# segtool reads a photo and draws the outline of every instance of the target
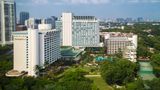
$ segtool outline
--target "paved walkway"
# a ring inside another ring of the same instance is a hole
[[[85,75],[85,77],[101,77],[101,75]]]

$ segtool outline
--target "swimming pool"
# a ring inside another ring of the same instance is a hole
[[[94,59],[98,62],[108,60],[108,61],[112,61],[112,57],[105,57],[99,56]]]

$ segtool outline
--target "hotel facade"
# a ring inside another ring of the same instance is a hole
[[[105,38],[104,45],[105,45],[107,54],[112,55],[117,53],[122,52],[124,58],[125,58],[133,62],[136,62],[137,54],[136,56],[137,52],[136,54],[137,46],[137,40],[138,36],[132,33],[128,33],[114,32],[108,32],[105,34]]]
[[[15,32],[13,33],[14,39],[14,66],[13,70],[18,70],[16,71],[20,72],[24,71],[27,72],[29,76],[36,76],[36,70],[35,70],[37,65],[40,66],[44,67],[46,63],[49,64],[51,64],[56,61],[61,57],[60,52],[60,31],[56,30],[51,30],[51,25],[45,24],[40,24],[39,27],[39,29],[28,29],[28,31]]]
[[[99,45],[99,24],[97,19],[93,16],[76,16],[72,14],[74,13],[62,13],[62,17],[60,17],[56,23],[56,29],[61,31],[61,45],[64,46],[83,47],[98,47]]]

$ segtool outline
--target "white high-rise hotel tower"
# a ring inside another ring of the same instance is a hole
[[[98,47],[99,45],[99,24],[97,19],[93,16],[75,16],[71,13],[62,13],[62,17],[60,18],[59,19],[56,23],[56,28],[57,30],[61,30],[62,31],[61,34],[61,42],[62,46],[68,46],[85,47]]]
[[[49,24],[40,24],[39,27],[39,29],[28,29],[28,31],[24,31],[16,32],[13,33],[14,39],[14,68],[13,70],[20,72],[24,71],[29,73],[27,74],[30,76],[36,76],[36,72],[35,70],[37,65],[44,67],[45,63],[46,63],[50,64],[56,61],[61,57],[60,54],[60,31],[55,30],[51,30],[51,25]]]

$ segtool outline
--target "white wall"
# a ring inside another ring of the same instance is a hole
[[[28,75],[31,76],[36,76],[35,72],[36,68],[36,65],[39,65],[39,46],[38,48],[39,45],[38,30],[33,29],[29,29],[28,32],[28,45],[29,49],[28,47],[29,55],[29,64]]]
[[[21,36],[17,36],[17,38],[15,35],[14,40],[14,70],[17,70],[21,72],[22,71],[27,71],[26,64],[27,60],[26,62],[26,37],[24,36],[25,37]]]
[[[38,27],[39,30],[51,30],[52,29],[52,25],[50,24],[39,24]]]
[[[135,47],[136,49],[138,47],[138,43],[137,45],[138,41],[138,36],[137,35],[133,35],[133,36],[134,37],[130,38],[127,39],[131,40]]]
[[[62,13],[62,37],[63,35],[62,42],[62,46],[72,46],[72,13]]]
[[[0,14],[1,14],[1,17],[0,18],[1,18],[1,23],[0,24],[1,24],[1,28],[0,28],[1,29],[1,39],[2,39],[2,45],[5,45],[5,15],[4,15],[4,1],[2,0],[0,4],[1,4],[1,13]],[[2,24],[1,23],[2,23]]]
[[[45,53],[44,49],[45,51],[44,47],[45,49],[44,42],[44,34],[40,34],[42,35],[39,35],[39,51],[40,59],[39,57],[40,63],[40,65],[43,66],[45,61],[45,56],[44,58]]]

